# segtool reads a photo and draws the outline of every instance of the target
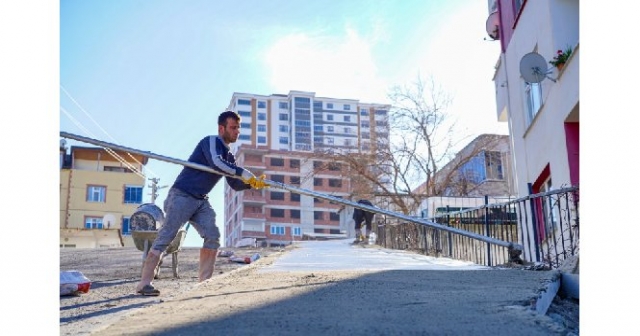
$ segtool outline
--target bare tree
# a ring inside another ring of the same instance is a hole
[[[453,149],[461,139],[456,140],[454,136],[455,123],[445,111],[452,100],[431,79],[426,83],[419,77],[412,85],[393,87],[389,94],[392,105],[388,122],[390,134],[386,135],[371,131],[372,149],[363,151],[360,147],[348,148],[322,147],[316,148],[312,156],[316,160],[323,160],[327,164],[317,166],[313,173],[325,171],[330,163],[341,162],[341,175],[350,179],[352,184],[352,198],[372,198],[385,199],[385,206],[406,214],[415,213],[423,198],[440,195],[455,184],[456,190],[463,193],[473,188],[469,180],[460,175],[458,169],[476,155],[494,139],[487,139],[465,152],[463,157],[458,156],[454,163],[450,162],[454,156]],[[441,173],[440,168],[446,165],[449,168]]]

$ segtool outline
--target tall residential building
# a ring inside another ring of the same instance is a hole
[[[388,113],[391,106],[386,104],[364,103],[356,99],[317,97],[314,92],[291,91],[287,94],[262,95],[246,93],[234,93],[227,109],[238,112],[242,119],[239,139],[232,147],[239,164],[249,169],[258,176],[264,174],[267,179],[316,193],[320,193],[340,198],[349,198],[353,189],[348,169],[339,162],[332,162],[328,154],[332,152],[351,153],[373,153],[377,146],[388,145],[389,141]],[[340,215],[337,211],[341,205],[319,198],[272,187],[267,189],[236,192],[225,185],[225,243],[230,246],[244,238],[251,238],[274,244],[285,244],[308,237],[343,237],[350,223],[344,214]]]
[[[60,248],[89,248],[134,246],[130,233],[129,221],[130,217],[142,203],[145,178],[140,172],[149,159],[145,156],[95,147],[82,147],[72,146],[67,154],[66,144],[61,142],[60,155]]]

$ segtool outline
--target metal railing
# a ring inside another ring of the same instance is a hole
[[[493,266],[505,265],[511,262],[543,264],[545,268],[555,269],[566,259],[579,253],[579,187],[570,187],[527,196],[503,203],[489,203],[486,195],[484,205],[459,211],[446,210],[429,219],[448,227],[470,232],[490,238],[522,245],[523,249],[521,256],[514,256],[509,248],[474,238],[472,235],[461,235],[457,233],[423,225],[418,222],[403,221],[396,218],[380,217],[373,229],[377,236],[376,243],[383,247],[395,249],[416,251],[427,255],[469,261],[480,265]]]

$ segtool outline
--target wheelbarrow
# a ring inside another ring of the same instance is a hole
[[[161,209],[152,203],[146,203],[139,206],[136,212],[132,215],[130,220],[132,231],[132,238],[137,249],[143,252],[142,261],[143,265],[146,258],[157,236],[158,232],[164,221],[164,215]],[[162,266],[164,257],[171,255],[172,259],[172,263],[171,267],[173,271],[174,278],[180,278],[178,272],[178,253],[181,251],[183,243],[191,223],[187,223],[187,225],[179,230],[175,237],[160,257],[160,261],[155,271],[154,276],[155,280],[159,277],[160,269]]]

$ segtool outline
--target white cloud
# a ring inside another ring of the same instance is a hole
[[[318,34],[298,33],[282,37],[270,46],[266,52],[264,61],[270,72],[270,83],[278,93],[286,93],[290,90],[298,90],[315,92],[319,96],[338,98],[358,99],[364,102],[382,102],[386,101],[387,88],[385,82],[377,77],[378,69],[372,55],[373,41],[362,37],[357,31],[352,28],[346,27],[342,36],[330,36]]]

